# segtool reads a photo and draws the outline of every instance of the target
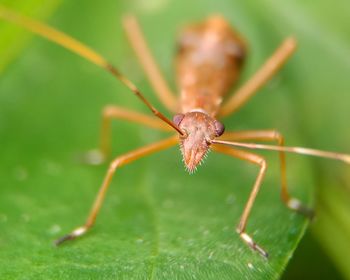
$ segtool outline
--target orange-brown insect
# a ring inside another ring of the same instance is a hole
[[[280,157],[282,181],[281,197],[286,206],[309,217],[313,215],[312,211],[290,196],[287,189],[285,151],[340,160],[350,164],[350,155],[297,147],[284,147],[284,137],[276,130],[259,130],[231,132],[224,132],[224,125],[216,119],[233,113],[246,103],[275,73],[287,60],[295,50],[297,44],[293,38],[287,38],[258,71],[240,88],[223,103],[223,99],[237,79],[245,57],[245,44],[238,34],[232,29],[225,19],[218,15],[210,17],[201,23],[192,25],[185,29],[180,37],[176,62],[178,87],[180,91],[180,99],[177,100],[162,76],[148,48],[136,19],[130,15],[124,18],[123,23],[128,37],[157,95],[167,108],[176,115],[171,120],[161,113],[149,102],[135,85],[99,54],[67,35],[48,26],[18,14],[0,5],[0,18],[13,22],[74,52],[109,72],[127,86],[153,113],[155,118],[114,106],[108,106],[104,109],[100,151],[101,158],[105,158],[109,155],[110,145],[110,119],[124,119],[162,130],[176,132],[172,137],[143,147],[118,157],[112,161],[89,215],[86,223],[56,241],[56,245],[82,235],[93,225],[113,176],[117,168],[147,155],[170,147],[179,142],[186,167],[189,172],[193,172],[205,156],[209,148],[221,153],[244,160],[259,166],[260,170],[237,228],[238,233],[245,243],[265,257],[269,254],[258,245],[246,231],[246,227],[250,213],[267,168],[265,159],[258,155],[235,148],[237,147],[280,151]],[[277,141],[277,146],[241,142],[241,141]]]

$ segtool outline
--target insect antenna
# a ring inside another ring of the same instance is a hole
[[[350,154],[346,154],[327,151],[320,150],[301,147],[297,147],[279,146],[262,144],[250,143],[246,143],[229,141],[217,140],[213,140],[211,144],[221,144],[229,146],[239,147],[251,149],[255,149],[275,151],[279,151],[293,153],[306,155],[311,156],[326,158],[342,161],[350,165]]]
[[[63,47],[93,63],[99,66],[110,73],[120,81],[127,87],[151,110],[154,115],[162,120],[175,129],[179,133],[183,136],[183,133],[176,124],[175,124],[169,119],[155,108],[145,97],[138,88],[115,67],[105,59],[105,58],[89,47],[68,35],[58,30],[40,22],[19,14],[1,5],[0,6],[0,18],[18,25],[55,43]]]

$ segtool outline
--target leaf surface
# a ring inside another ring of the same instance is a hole
[[[281,276],[306,227],[307,219],[287,210],[279,198],[280,178],[277,154],[263,152],[269,163],[268,173],[253,209],[247,230],[272,255],[268,262],[249,249],[237,236],[235,229],[258,171],[257,167],[241,161],[212,153],[194,176],[186,173],[177,147],[142,159],[117,171],[95,227],[85,237],[58,248],[51,246],[53,240],[83,223],[108,166],[86,166],[75,160],[79,154],[97,146],[101,112],[104,105],[114,104],[149,113],[128,90],[103,71],[65,50],[35,36],[21,54],[0,76],[0,186],[0,277],[6,279],[30,278],[66,279],[276,279]],[[294,33],[299,41],[299,51],[273,81],[236,114],[224,120],[227,130],[262,129],[275,127],[285,133],[289,145],[303,145],[308,134],[307,128],[314,127],[316,117],[306,118],[310,113],[307,96],[316,92],[314,80],[325,80],[321,70],[311,71],[309,64],[316,61],[320,54],[314,54],[315,42],[309,38],[308,30],[299,29],[300,21],[292,15],[302,11],[307,15],[311,12],[301,5],[292,7],[290,13],[283,10],[282,3],[275,1],[220,1],[194,1],[185,5],[183,1],[153,1],[145,6],[139,2],[105,1],[103,5],[88,1],[65,1],[48,23],[81,40],[101,52],[131,78],[162,111],[166,112],[156,99],[127,43],[119,20],[128,10],[138,15],[146,37],[167,79],[174,86],[173,66],[174,42],[179,28],[189,22],[199,20],[215,12],[223,14],[244,36],[249,44],[250,53],[241,81],[246,80],[273,51],[286,36]],[[117,121],[113,125],[113,154],[118,155],[168,136],[166,134],[133,124]],[[312,200],[313,174],[307,161],[300,156],[288,156],[288,179],[292,193],[309,205]],[[305,20],[315,24],[308,28],[318,28],[317,18],[304,16]],[[337,54],[337,49],[331,49],[327,61]],[[1,58],[9,54],[1,48]]]

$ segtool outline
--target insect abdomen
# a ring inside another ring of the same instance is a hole
[[[178,85],[181,92],[181,109],[183,114],[194,109],[201,109],[205,111],[210,115],[215,117],[224,96],[229,90],[234,82],[237,80],[239,71],[243,63],[245,55],[245,45],[236,33],[230,26],[222,16],[212,16],[202,23],[190,26],[184,30],[180,38],[176,61],[177,79]]]

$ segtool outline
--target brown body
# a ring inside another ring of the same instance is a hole
[[[266,258],[269,254],[258,245],[246,231],[246,226],[251,210],[267,169],[266,161],[262,156],[238,149],[237,147],[256,149],[274,150],[280,152],[281,184],[281,194],[283,202],[291,209],[311,217],[313,212],[304,206],[296,199],[290,196],[287,188],[286,173],[285,152],[290,152],[340,160],[350,165],[350,155],[297,147],[284,147],[284,138],[277,130],[259,130],[227,132],[224,136],[227,141],[215,139],[224,133],[224,126],[215,118],[231,114],[244,105],[265,83],[269,81],[295,50],[296,44],[294,38],[287,38],[274,53],[249,80],[244,83],[233,95],[222,104],[223,98],[237,79],[245,54],[245,45],[225,20],[219,16],[210,17],[202,23],[190,26],[184,30],[180,39],[176,61],[178,86],[181,93],[180,101],[176,100],[175,96],[162,76],[144,39],[136,19],[131,16],[125,18],[123,22],[128,37],[156,93],[164,105],[172,112],[178,111],[172,121],[156,109],[133,83],[124,76],[102,56],[87,46],[67,35],[51,27],[21,15],[0,5],[0,18],[15,23],[72,51],[109,72],[123,83],[151,110],[155,117],[150,117],[146,115],[115,106],[107,106],[103,112],[103,122],[99,155],[105,156],[109,154],[110,140],[110,119],[123,119],[139,123],[156,129],[177,132],[185,164],[191,173],[204,157],[211,145],[215,151],[252,163],[259,167],[259,172],[237,227],[238,234],[252,249],[257,251]],[[117,157],[111,162],[86,222],[81,226],[56,241],[57,245],[80,236],[93,226],[116,169],[145,156],[171,147],[178,142],[175,136],[145,146]],[[276,141],[278,146],[245,143],[233,141]],[[89,162],[96,162],[93,157]]]
[[[176,68],[177,82],[181,96],[180,101],[181,113],[185,113],[199,109],[205,111],[210,117],[216,117],[224,97],[229,91],[234,83],[237,79],[245,56],[245,46],[243,42],[232,28],[222,16],[214,16],[201,23],[187,27],[180,36],[178,44],[178,52],[176,58]]]

